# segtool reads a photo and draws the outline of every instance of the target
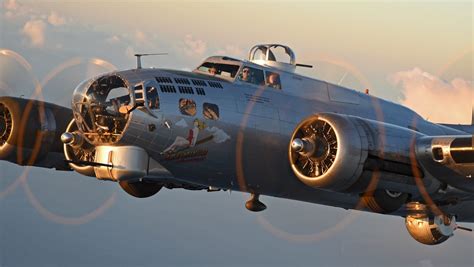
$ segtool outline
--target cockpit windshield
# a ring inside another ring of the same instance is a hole
[[[212,76],[230,78],[235,78],[236,75],[240,67],[239,65],[225,64],[221,63],[205,62],[196,69],[198,70]]]
[[[118,140],[125,127],[128,116],[128,112],[131,108],[131,103],[130,93],[127,84],[119,77],[115,75],[108,75],[85,81],[76,88],[73,95],[72,107],[75,119],[79,129],[81,130],[88,141],[93,144],[106,143],[114,143]]]

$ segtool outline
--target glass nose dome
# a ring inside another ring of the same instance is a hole
[[[105,75],[85,81],[79,84],[74,91],[72,101],[72,108],[77,125],[87,141],[94,145],[115,143],[119,140],[126,125],[128,117],[128,112],[131,100],[129,87],[126,81],[116,75]]]

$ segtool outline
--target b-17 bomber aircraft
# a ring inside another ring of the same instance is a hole
[[[255,45],[250,51],[248,61],[224,56],[211,56],[191,72],[156,68],[141,68],[141,57],[146,54],[137,54],[137,68],[103,74],[80,83],[73,91],[71,109],[42,101],[11,97],[0,97],[0,159],[19,164],[66,171],[73,170],[83,175],[116,182],[130,195],[140,198],[151,197],[163,188],[212,191],[231,190],[251,193],[244,207],[256,213],[267,208],[258,197],[264,195],[344,208],[404,217],[407,230],[415,240],[428,245],[440,244],[452,236],[455,230],[471,230],[458,225],[459,221],[474,222],[474,172],[473,125],[448,125],[429,122],[410,109],[368,94],[297,74],[295,68],[311,66],[296,63],[295,53],[287,46],[276,44]]]

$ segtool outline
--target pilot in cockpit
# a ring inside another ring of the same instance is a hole
[[[263,72],[262,70],[245,66],[240,72],[238,77],[240,81],[260,86],[260,85],[264,85],[265,83]]]
[[[240,76],[239,77],[241,81],[250,82],[250,71],[248,67],[244,67],[242,71]]]
[[[217,68],[214,66],[210,67],[208,70],[209,74],[213,75],[213,76],[217,74]]]
[[[267,72],[267,86],[277,89],[281,89],[281,84],[280,80],[279,75],[278,73],[271,72]]]

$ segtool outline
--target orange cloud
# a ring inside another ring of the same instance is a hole
[[[22,29],[22,33],[27,36],[30,40],[32,46],[35,47],[41,47],[44,45],[45,41],[45,36],[46,24],[41,20],[31,20],[27,22],[26,23]]]
[[[201,56],[206,52],[207,48],[207,44],[203,41],[198,39],[194,39],[192,35],[188,34],[187,36],[186,34],[184,41],[185,47],[184,49],[186,53],[190,56],[195,56],[193,55]]]
[[[3,4],[4,8],[7,10],[16,10],[19,6],[19,5],[16,0],[6,0]]]
[[[52,11],[48,17],[47,19],[50,24],[54,26],[60,26],[65,24],[66,22],[65,18],[61,16],[57,13],[53,11]]]
[[[468,81],[458,78],[448,81],[443,80],[435,75],[425,72],[419,68],[414,68],[413,70],[397,72],[388,78],[393,84],[402,86],[403,97],[401,101],[402,104],[414,110],[424,117],[434,122],[453,123],[470,124],[472,108],[474,103],[474,93],[472,81]]]

